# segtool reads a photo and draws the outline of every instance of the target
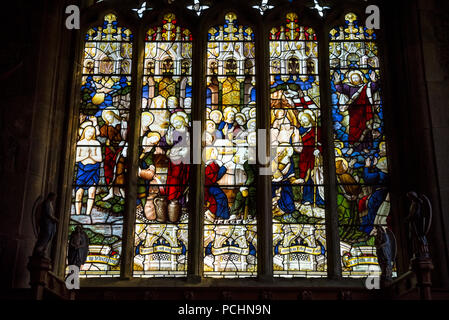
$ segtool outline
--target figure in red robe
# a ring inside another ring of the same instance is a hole
[[[302,203],[307,204],[313,203],[320,206],[324,205],[324,201],[320,194],[317,186],[323,183],[320,173],[321,168],[317,165],[320,161],[322,151],[321,140],[321,131],[319,127],[317,127],[311,111],[304,111],[299,114],[299,121],[301,125],[299,129],[302,139],[302,144],[303,148],[300,154],[299,163],[299,178],[303,180],[304,185],[302,199]]]
[[[220,187],[219,187],[217,182],[223,177],[227,170],[225,166],[221,166],[214,161],[206,165],[205,172],[205,199],[206,207],[211,213],[215,215],[215,218],[224,219],[229,219],[230,215],[229,213],[228,200],[226,195]]]
[[[190,167],[189,162],[189,149],[188,144],[189,137],[187,129],[187,120],[182,116],[186,114],[180,111],[172,116],[172,121],[173,125],[168,131],[166,136],[162,140],[161,146],[171,147],[170,151],[167,154],[170,159],[168,168],[165,192],[169,201],[174,200],[178,200],[181,205],[185,205],[187,201],[186,200],[185,192],[188,186],[189,172]]]
[[[125,119],[121,119],[118,110],[107,108],[102,111],[102,117],[104,121],[104,125],[99,129],[100,133],[100,136],[106,138],[104,160],[104,174],[106,184],[111,186],[108,194],[102,199],[104,201],[111,199],[115,194],[124,198],[125,194],[123,187],[125,183],[126,160],[127,148],[126,138],[128,127]]]
[[[357,71],[352,71],[348,73],[349,84],[344,83],[340,83],[340,77],[337,72],[334,78],[336,92],[341,95],[342,94],[348,99],[345,103],[340,105],[340,110],[343,112],[347,110],[349,115],[349,136],[348,138],[350,143],[355,143],[361,141],[368,126],[369,121],[373,119],[373,103],[375,94],[380,90],[374,70],[370,75],[371,81],[366,84],[364,84],[361,73]]]
[[[177,164],[171,161],[169,161],[167,181],[167,186],[165,191],[166,193],[168,201],[178,199],[181,205],[184,205],[186,202],[186,198],[185,200],[184,193],[188,184],[189,173],[190,165],[181,162]]]

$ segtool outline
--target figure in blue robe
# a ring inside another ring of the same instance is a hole
[[[280,193],[280,197],[277,202],[278,207],[286,214],[292,214],[296,209],[295,207],[293,190],[290,180],[289,182],[289,177],[294,174],[294,165],[292,157],[290,160],[290,167],[287,173],[283,178],[281,182],[276,182],[272,184],[272,198],[276,197],[276,192],[279,188],[281,189]]]
[[[214,214],[216,218],[229,219],[230,215],[227,196],[219,186],[217,182],[224,176],[227,170],[225,166],[220,166],[215,162],[211,162],[205,169],[205,181],[206,185],[205,190],[205,202],[208,203],[208,209]]]
[[[373,229],[373,224],[376,217],[378,211],[380,207],[385,200],[388,194],[388,191],[386,187],[377,187],[369,199],[367,206],[368,210],[368,214],[362,218],[362,224],[360,230],[370,234]],[[365,183],[379,185],[384,185],[388,183],[388,175],[383,172],[377,168],[373,168],[371,173],[370,168],[366,167],[364,169],[364,177]]]

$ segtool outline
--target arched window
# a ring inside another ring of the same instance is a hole
[[[80,117],[75,129],[73,184],[69,234],[79,225],[86,232],[90,242],[88,259],[81,269],[81,277],[177,278],[181,277],[282,279],[360,277],[380,272],[375,249],[375,233],[391,226],[388,218],[391,205],[381,85],[381,58],[377,46],[378,32],[365,27],[359,11],[340,8],[330,17],[324,14],[335,9],[321,10],[306,7],[307,1],[277,1],[229,7],[219,2],[207,5],[196,0],[186,5],[181,1],[156,1],[121,15],[108,0],[93,6],[104,22],[86,29],[83,47],[80,104],[74,107]],[[272,153],[267,163],[263,150],[267,144]]]
[[[204,275],[214,277],[245,277],[257,275],[257,227],[255,169],[256,126],[255,67],[255,51],[254,34],[251,27],[240,24],[236,13],[230,12],[225,15],[224,24],[212,27],[208,32],[207,55],[207,65],[213,66],[208,69],[207,78],[208,92],[215,94],[216,99],[210,99],[211,103],[206,106],[207,140],[205,144],[205,179],[204,256]]]
[[[375,233],[388,226],[388,218],[390,211],[389,177],[384,122],[379,60],[376,31],[365,27],[355,13],[347,13],[345,17],[345,24],[330,30],[329,54],[331,76],[332,112],[333,121],[337,188],[337,208],[343,271],[343,276],[366,276],[367,266],[372,266],[371,271],[378,271],[375,242]]]
[[[272,177],[274,272],[275,276],[326,276],[327,263],[326,258],[326,251],[324,187],[320,102],[319,70],[315,70],[319,56],[317,36],[312,28],[302,26],[297,13],[288,13],[283,24],[270,30],[270,36],[270,70],[271,142],[276,151],[272,164]]]
[[[89,238],[89,255],[81,273],[85,275],[97,275],[120,276],[120,257],[122,252],[123,221],[125,198],[126,161],[128,148],[128,124],[130,107],[132,78],[130,66],[132,65],[132,42],[133,36],[129,29],[118,24],[116,14],[107,14],[102,25],[89,29],[85,38],[83,72],[81,80],[81,102],[79,108],[79,125],[75,150],[75,165],[73,185],[73,199],[71,208],[70,227],[71,233],[78,224],[83,227]]]
[[[135,256],[133,266],[133,276],[185,276],[187,270],[189,210],[188,205],[189,196],[188,183],[190,166],[189,159],[190,120],[192,92],[191,62],[192,58],[192,37],[190,31],[178,25],[175,14],[164,14],[162,25],[148,29],[145,39],[144,70],[142,88],[142,102],[141,125],[139,144],[139,155],[137,201],[135,235]]]

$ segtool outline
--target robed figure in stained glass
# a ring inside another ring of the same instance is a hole
[[[205,201],[207,212],[206,210],[206,215],[212,222],[216,219],[229,219],[230,216],[227,196],[219,186],[218,181],[226,174],[227,168],[221,164],[217,159],[218,155],[218,151],[216,147],[211,147],[206,150],[209,161],[206,166],[205,171]]]
[[[126,148],[125,144],[126,134],[122,128],[126,129],[126,124],[121,118],[118,111],[107,107],[102,113],[102,117],[105,123],[100,129],[100,136],[105,137],[106,139],[104,166],[106,184],[110,185],[113,184],[108,195],[102,199],[105,201],[113,197],[117,185],[124,186],[125,164]],[[119,190],[120,194],[124,199],[124,191],[121,187]],[[121,136],[125,134],[125,138]]]
[[[239,127],[235,120],[235,117],[238,112],[236,108],[234,107],[228,107],[224,109],[223,114],[224,118],[219,124],[217,130],[217,138],[222,139],[227,139],[232,140],[235,134],[236,135],[239,131]]]
[[[320,141],[321,132],[320,127],[317,127],[314,118],[314,114],[310,110],[305,110],[298,115],[300,126],[299,131],[301,135],[302,144],[303,148],[299,158],[299,177],[304,183],[302,202],[304,204],[315,204],[319,206],[325,205],[318,186],[324,183],[323,173],[321,168],[322,158],[322,147]]]
[[[170,118],[170,126],[167,131],[166,136],[162,139],[164,143],[172,147],[167,153],[167,155],[170,159],[168,167],[167,186],[165,190],[169,201],[179,201],[183,206],[186,202],[184,195],[188,181],[189,173],[189,154],[189,146],[188,117],[185,112],[180,111],[173,114]]]
[[[387,159],[383,157],[378,160],[376,158],[373,163],[370,158],[367,157],[363,175],[365,182],[374,185],[372,186],[373,192],[369,197],[365,197],[360,200],[359,205],[360,209],[365,209],[365,214],[362,218],[362,224],[360,229],[369,235],[373,230],[376,218],[379,213],[379,210],[386,199],[388,195],[388,190],[386,186],[388,184],[387,163]]]
[[[138,203],[143,207],[145,218],[151,221],[156,219],[156,215],[154,203],[154,199],[158,194],[161,189],[157,186],[162,183],[156,175],[156,166],[160,166],[160,163],[164,161],[165,155],[163,151],[158,145],[161,139],[161,137],[159,133],[150,129],[150,127],[154,120],[154,116],[149,112],[142,112],[141,139],[142,152],[139,158],[139,169],[138,174],[139,178],[138,195]]]
[[[275,159],[272,163],[273,181],[272,195],[275,201],[277,198],[277,207],[286,214],[287,222],[296,222],[291,215],[296,211],[292,183],[295,184],[301,182],[295,178],[294,163],[292,157],[296,150],[297,154],[302,151],[301,140],[301,136],[297,126],[297,120],[293,110],[289,109],[277,109],[272,112],[272,123],[271,136],[272,144],[277,146],[277,154]],[[285,108],[289,105],[281,105]]]
[[[363,140],[368,131],[371,126],[372,121],[374,117],[374,105],[375,97],[378,93],[379,87],[376,74],[373,70],[370,74],[370,80],[366,84],[362,72],[357,70],[351,70],[346,75],[346,80],[342,83],[338,72],[334,72],[334,82],[336,91],[339,98],[339,107],[341,112],[348,112],[349,120],[349,129],[347,127],[348,139],[351,144],[354,144]]]

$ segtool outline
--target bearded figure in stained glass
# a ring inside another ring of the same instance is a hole
[[[302,144],[303,148],[299,158],[299,179],[304,183],[302,201],[303,204],[315,204],[318,206],[324,206],[323,196],[320,192],[320,188],[315,185],[322,185],[324,182],[322,167],[322,147],[320,141],[321,130],[317,125],[315,121],[315,115],[310,110],[306,110],[299,113],[298,117],[300,125],[299,131],[301,135]]]
[[[106,108],[102,113],[104,124],[100,129],[100,135],[106,139],[104,164],[105,180],[107,185],[113,185],[110,190],[107,196],[103,198],[103,202],[110,199],[115,195],[118,195],[124,198],[124,189],[117,186],[118,185],[123,186],[125,177],[125,160],[127,149],[126,142],[127,124],[125,120],[121,118],[119,113],[117,110],[110,108]]]
[[[172,148],[166,153],[170,160],[168,166],[167,187],[165,188],[165,192],[168,197],[167,199],[172,202],[178,202],[182,205],[186,204],[185,192],[187,187],[190,167],[189,163],[189,144],[188,115],[184,112],[180,111],[173,114],[170,118],[170,125],[165,136],[161,141]]]
[[[230,215],[228,204],[228,198],[221,188],[219,187],[218,182],[226,173],[227,169],[218,159],[218,150],[214,147],[209,147],[206,151],[206,157],[209,159],[205,169],[205,193],[206,215],[209,221],[214,221],[216,218],[221,219],[229,219]]]
[[[346,117],[346,132],[348,136],[349,143],[357,147],[371,131],[374,117],[374,104],[379,101],[378,97],[379,89],[379,85],[376,73],[372,70],[369,77],[371,80],[367,81],[362,72],[357,70],[352,70],[347,73],[343,82],[341,80],[341,75],[337,72],[334,73],[334,81],[335,88],[338,98],[340,113]]]
[[[145,218],[151,221],[156,219],[156,214],[153,200],[158,194],[161,190],[156,186],[162,183],[156,175],[156,167],[159,167],[162,159],[160,158],[165,158],[164,152],[158,145],[161,138],[159,133],[151,130],[150,127],[154,120],[153,114],[149,112],[142,112],[141,129],[141,140],[142,152],[139,158],[139,165],[138,174],[139,178],[138,195],[138,206],[139,204],[143,207]]]
[[[219,124],[217,130],[217,138],[220,139],[227,139],[232,140],[234,136],[238,133],[238,125],[235,121],[235,116],[238,112],[237,108],[233,107],[228,107],[224,109],[223,114],[223,119]]]
[[[183,109],[179,106],[179,102],[177,97],[173,96],[169,96],[167,100],[167,107],[170,113],[173,114],[173,113],[183,111]]]

